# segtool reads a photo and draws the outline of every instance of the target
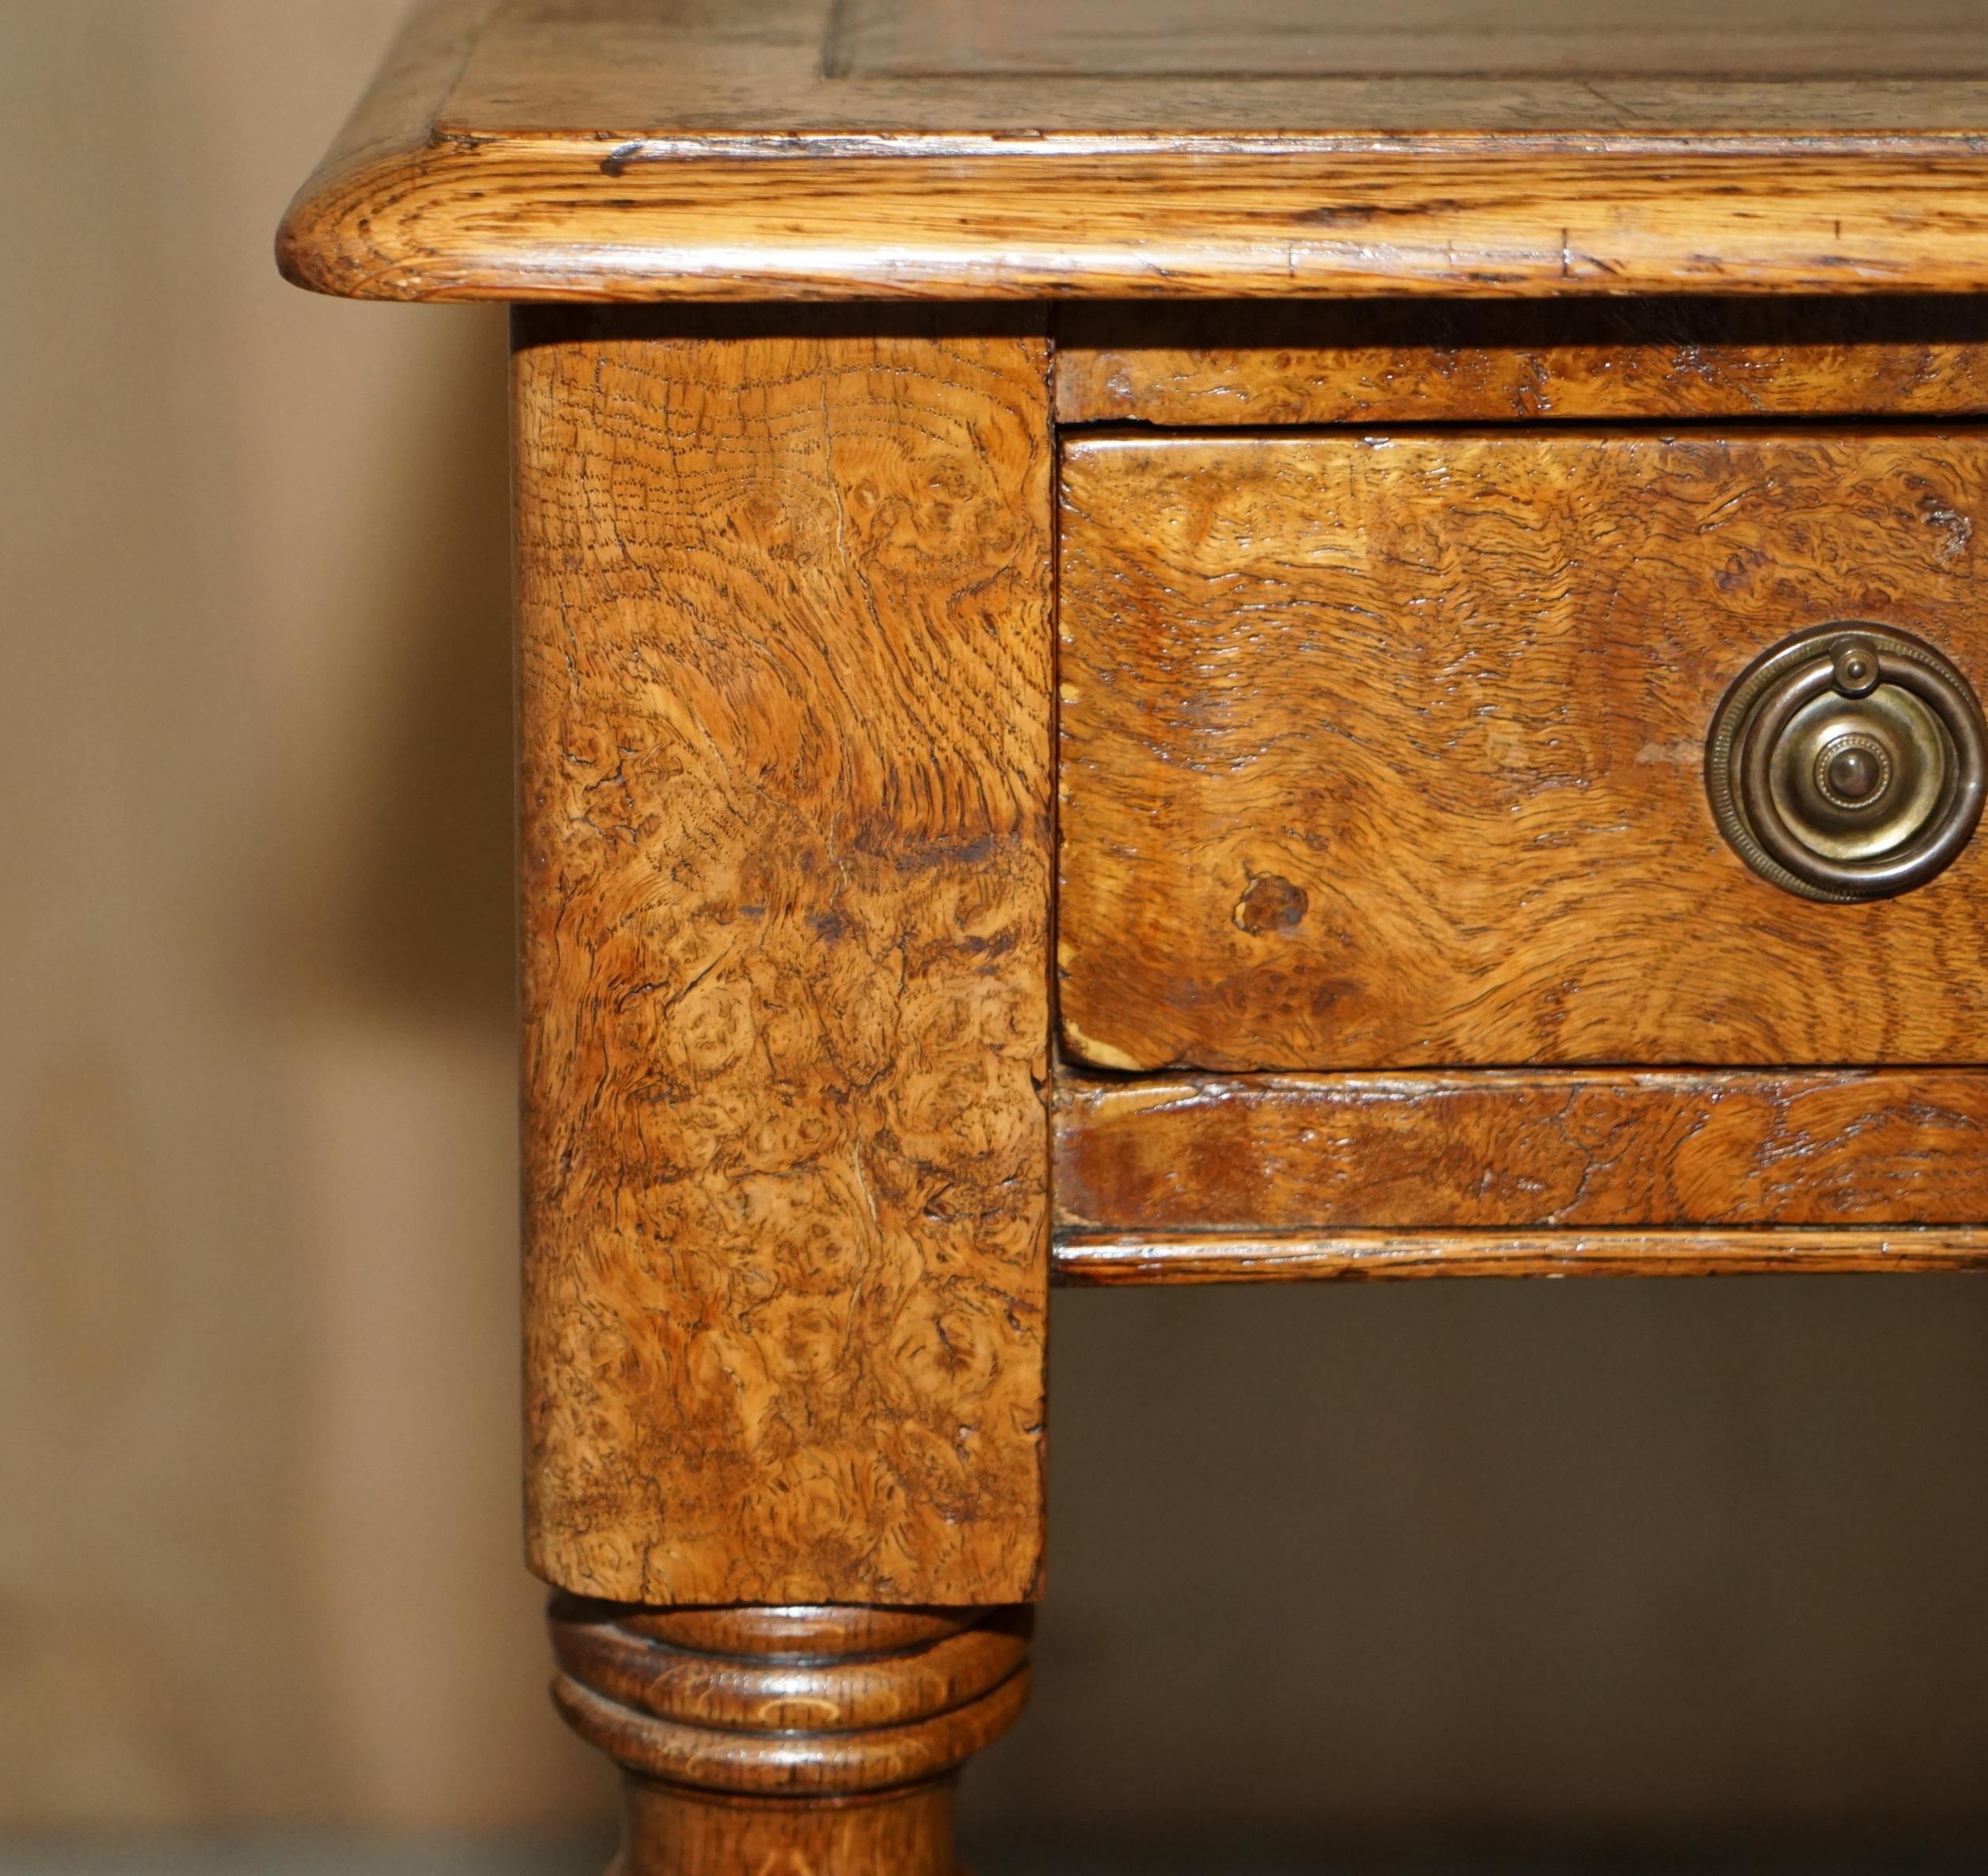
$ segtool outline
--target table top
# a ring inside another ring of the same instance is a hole
[[[364,297],[605,299],[1649,292],[1974,291],[1988,284],[1988,12],[1978,0],[1925,0],[1900,13],[1856,0],[427,0],[284,228],[283,264],[303,284]]]
[[[1983,15],[1972,0],[1933,0],[1896,13],[1865,0],[1235,0],[1221,6],[1204,0],[845,0],[827,18],[822,71],[830,78],[991,78],[1327,79],[1369,78],[1749,80],[1955,77],[1980,74],[1988,52]],[[1359,112],[1357,94],[1308,108],[1301,89],[1290,99],[1298,111]],[[1190,96],[1168,101],[1190,112],[1183,126],[1200,128]]]

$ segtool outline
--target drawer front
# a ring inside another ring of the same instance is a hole
[[[1723,696],[1756,656],[1801,629],[1851,619],[1929,641],[1977,686],[1988,673],[1988,613],[1976,578],[1988,437],[1976,433],[1733,430],[1727,433],[1510,430],[1242,437],[1094,434],[1065,439],[1062,546],[1061,1010],[1068,1054],[1108,1068],[1315,1069],[1567,1063],[1727,1066],[1988,1061],[1988,871],[1978,841],[1929,885],[1874,902],[1816,903],[1757,876],[1722,837],[1707,797],[1705,745]]]

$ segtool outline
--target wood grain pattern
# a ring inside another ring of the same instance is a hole
[[[529,1516],[533,1567],[561,1586],[639,1602],[1015,1601],[1030,1594],[1039,1564],[1046,1184],[1049,463],[1044,341],[870,318],[868,331],[699,337],[558,321],[521,326],[516,363],[523,818]]]
[[[326,204],[356,201],[395,176],[411,185],[436,140],[436,119],[503,0],[417,0],[384,58],[379,70],[288,211],[276,240],[278,264],[288,277],[300,280],[318,261],[318,243],[341,236],[323,216]]]
[[[1988,620],[1977,574],[1977,519],[1988,503],[1988,439],[1975,432],[1870,433],[1813,431],[1081,437],[1066,446],[1061,558],[1063,875],[1059,919],[1064,1038],[1075,1059],[1111,1068],[1313,1069],[1580,1063],[1718,1066],[1988,1060],[1988,873],[1978,843],[1933,886],[1889,902],[1822,908],[1796,901],[1750,875],[1717,835],[1700,777],[1704,738],[1723,690],[1754,654],[1797,627],[1848,615],[1899,624],[1940,645],[1978,681],[1988,674]]]
[[[931,151],[835,138],[804,139],[486,139],[458,133],[402,162],[342,173],[295,208],[279,247],[284,272],[299,285],[352,297],[449,301],[789,299],[1478,296],[1504,298],[1685,292],[1969,292],[1988,290],[1988,154],[1973,137],[1815,140],[1778,150],[1768,139],[1624,140],[1597,151],[1590,139],[1350,137],[1335,143],[1042,137],[1019,148],[996,135],[964,136]]]
[[[1708,299],[1590,302],[1549,307],[1529,303],[1077,305],[1061,309],[1057,322],[1057,414],[1062,423],[1137,421],[1179,427],[1739,417],[1967,416],[1988,413],[1988,303],[1970,299]]]
[[[1043,77],[1439,75],[1680,75],[1949,74],[1988,67],[1979,10],[1967,0],[1929,0],[1902,15],[1885,15],[1864,0],[1674,0],[1654,9],[1644,0],[1508,0],[1488,9],[1478,0],[844,0],[829,59],[832,72],[916,78],[1000,73]]]
[[[1390,1280],[1434,1276],[1699,1276],[1750,1275],[1919,1273],[1988,1269],[1988,1228],[1924,1227],[1899,1230],[1769,1229],[1710,1231],[1385,1232],[1125,1234],[1074,1231],[1059,1234],[1054,1254],[1057,1279],[1069,1285]]]
[[[291,208],[278,242],[282,266],[299,284],[352,296],[441,299],[1332,296],[1971,292],[1988,288],[1988,106],[1951,45],[1937,78],[1700,81],[1579,78],[1148,78],[1046,84],[1034,76],[919,79],[824,75],[829,0],[762,0],[752,8],[662,8],[635,0],[431,0],[357,119]]]
[[[1125,1081],[1066,1076],[1056,1099],[1055,1222],[1059,1229],[1130,1233],[1331,1231],[1345,1228],[1410,1229],[1968,1225],[1988,1222],[1988,1075],[1970,1070],[1761,1073],[1552,1070],[1413,1075],[1167,1077]]]
[[[831,1876],[870,1870],[895,1876],[954,1876],[952,1775],[963,1761],[1006,1730],[1019,1713],[1028,1688],[1026,1611],[854,1607],[659,1611],[555,1596],[550,1622],[561,1671],[553,1689],[560,1710],[584,1738],[612,1756],[628,1772],[623,1876]]]

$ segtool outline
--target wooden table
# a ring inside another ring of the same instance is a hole
[[[514,302],[529,1550],[553,1600],[562,1710],[629,1772],[626,1872],[949,1872],[952,1772],[1014,1721],[1026,1691],[1026,1607],[1042,1588],[1045,1317],[1050,1283],[1935,1268],[1988,1263],[1988,894],[1976,683],[1988,680],[1988,17],[1953,0],[1874,24],[1864,0],[1518,0],[1491,34],[1451,0],[428,0],[282,229],[281,264],[299,284],[354,297]]]

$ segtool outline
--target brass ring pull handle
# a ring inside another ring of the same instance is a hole
[[[1751,869],[1782,889],[1815,900],[1845,902],[1895,895],[1929,882],[1957,857],[1979,823],[1988,787],[1988,727],[1967,681],[1940,654],[1912,636],[1872,624],[1846,621],[1812,628],[1785,640],[1754,662],[1727,691],[1715,718],[1707,751],[1707,785],[1720,832]]]

